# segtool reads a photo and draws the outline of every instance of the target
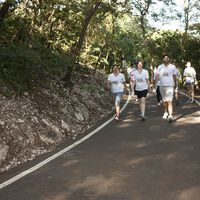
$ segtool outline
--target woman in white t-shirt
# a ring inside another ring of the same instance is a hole
[[[109,90],[110,88],[113,95],[113,97],[115,104],[116,114],[115,119],[118,121],[120,118],[120,103],[124,92],[126,88],[125,79],[125,78],[124,74],[120,73],[120,68],[116,65],[114,66],[113,67],[113,73],[108,76],[107,83],[107,87]]]
[[[149,75],[148,71],[144,69],[143,68],[143,62],[141,61],[139,61],[137,65],[137,70],[134,71],[132,79],[133,85],[134,87],[135,85],[135,94],[137,95],[139,102],[141,114],[141,117],[143,121],[146,119],[145,114],[145,110],[146,98],[148,91],[149,87],[150,89]]]
[[[191,62],[187,62],[186,67],[184,70],[183,77],[184,75],[185,81],[185,85],[186,85],[189,98],[187,102],[188,103],[193,103],[194,101],[194,85],[197,83],[196,78],[196,72],[194,68],[192,67],[191,66]]]

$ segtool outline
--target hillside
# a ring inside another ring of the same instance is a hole
[[[94,125],[99,121],[112,112],[112,101],[110,93],[104,89],[105,85],[106,75],[101,72],[98,72],[94,75],[78,74],[74,75],[72,80],[73,84],[73,88],[68,88],[64,87],[63,83],[56,83],[55,81],[47,88],[41,88],[31,93],[25,92],[23,96],[19,97],[6,97],[0,93],[0,156],[0,172],[2,172],[34,158],[38,155],[51,151],[53,149],[59,144],[68,139],[75,139],[77,135],[82,133]]]

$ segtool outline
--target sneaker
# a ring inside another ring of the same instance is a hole
[[[141,115],[141,120],[144,121],[148,119],[148,117],[146,116]]]
[[[162,118],[165,119],[167,119],[168,118],[168,114],[169,113],[165,112]]]
[[[145,121],[145,116],[141,115],[141,120],[144,121]]]
[[[191,103],[191,99],[189,98],[186,103],[189,104],[187,103]]]
[[[195,102],[194,99],[191,99],[190,103],[194,103]]]
[[[160,103],[159,101],[157,104],[158,106],[162,104]]]
[[[119,121],[120,120],[119,116],[116,115],[115,118],[116,121]]]
[[[172,115],[168,117],[168,122],[170,123],[174,120]]]

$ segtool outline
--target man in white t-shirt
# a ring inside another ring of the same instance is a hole
[[[112,73],[108,76],[107,83],[107,87],[109,90],[110,88],[113,95],[113,97],[115,104],[116,114],[115,118],[118,122],[120,118],[120,104],[123,94],[126,89],[125,78],[124,74],[120,73],[120,68],[116,65],[114,66],[113,67],[113,73]]]
[[[168,55],[164,55],[163,62],[163,64],[159,65],[158,68],[156,79],[156,84],[159,80],[160,82],[160,92],[162,97],[164,109],[164,113],[163,118],[166,119],[168,118],[169,122],[171,122],[173,121],[173,117],[172,115],[173,111],[173,107],[172,100],[173,100],[174,88],[176,88],[176,75],[177,71],[175,65],[174,65],[170,63],[170,59]]]
[[[183,75],[185,80],[185,84],[187,88],[189,98],[187,102],[188,103],[193,103],[194,101],[194,85],[198,84],[197,83],[196,78],[196,72],[194,68],[192,67],[191,66],[191,62],[187,62],[186,67],[184,70],[184,71]]]

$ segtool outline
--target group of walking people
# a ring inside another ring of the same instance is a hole
[[[154,74],[154,82],[155,82],[158,104],[158,105],[163,104],[164,112],[162,119],[168,119],[169,122],[171,122],[174,120],[173,115],[173,98],[175,93],[176,104],[179,105],[178,94],[178,80],[180,77],[180,72],[174,64],[170,63],[170,59],[168,55],[164,55],[163,59],[163,63],[158,66]],[[139,102],[141,120],[144,121],[148,118],[145,114],[146,100],[147,95],[152,89],[150,84],[149,73],[146,69],[143,68],[143,62],[139,60],[136,64],[136,68],[132,68],[128,73],[130,81],[130,91],[132,96],[136,96]],[[120,121],[120,103],[123,95],[127,90],[125,75],[120,72],[119,66],[115,65],[113,68],[113,72],[108,76],[107,83],[107,88],[111,90],[115,104],[116,113],[115,120]],[[188,103],[194,102],[194,85],[197,83],[196,78],[196,74],[195,69],[191,66],[191,62],[187,62],[186,67],[183,72],[184,80],[185,80],[184,84],[187,88],[189,98]]]

